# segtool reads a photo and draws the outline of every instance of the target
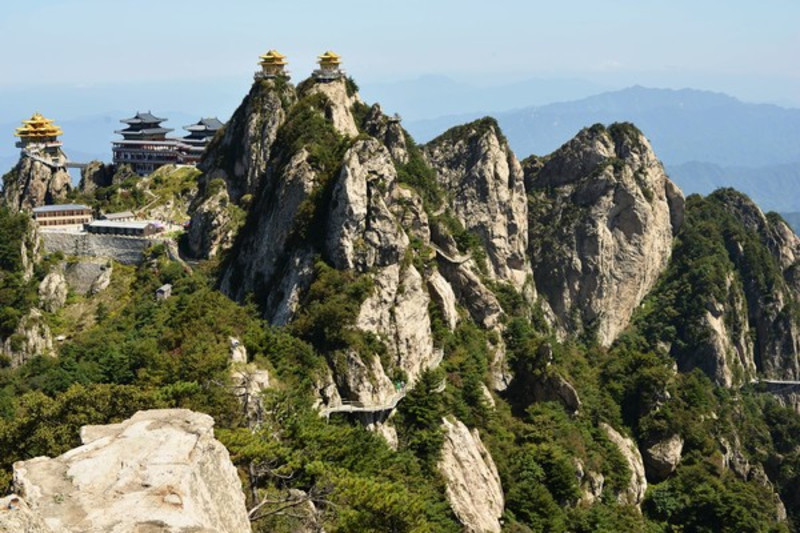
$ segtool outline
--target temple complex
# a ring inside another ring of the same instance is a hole
[[[16,147],[20,148],[23,154],[36,158],[45,159],[48,164],[60,165],[66,161],[66,157],[61,149],[62,143],[57,137],[63,134],[63,130],[41,114],[37,112],[30,119],[22,121],[23,126],[17,128],[14,135],[20,139],[16,142]]]
[[[289,78],[289,73],[285,68],[288,63],[285,55],[281,54],[275,50],[269,50],[268,52],[260,56],[260,60],[259,64],[261,69],[255,73],[254,77],[256,80],[265,79],[273,79],[277,77]]]
[[[178,144],[179,162],[183,164],[189,164],[194,165],[198,163],[204,150],[211,141],[218,130],[219,130],[225,125],[215,117],[211,118],[201,118],[197,123],[185,126],[182,128],[190,133],[181,139]]]
[[[114,132],[123,136],[123,140],[113,140],[113,164],[129,164],[137,174],[143,176],[151,173],[162,165],[179,162],[176,139],[168,139],[166,136],[172,129],[162,127],[160,123],[167,119],[156,117],[150,113],[137,113],[133,118],[120,120],[128,127]]]
[[[326,51],[325,53],[318,57],[319,68],[314,71],[312,75],[316,80],[326,82],[342,78],[345,74],[344,70],[341,67],[341,56],[331,51]]]

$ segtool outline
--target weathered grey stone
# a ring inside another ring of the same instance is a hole
[[[65,167],[48,165],[36,158],[22,155],[16,166],[4,177],[3,190],[3,197],[6,206],[13,211],[28,210],[44,205],[56,203],[64,200],[71,189],[71,178]]]
[[[441,310],[445,322],[451,330],[455,329],[459,319],[458,312],[456,306],[456,298],[452,287],[437,270],[428,277],[427,282],[429,293],[431,298]]]
[[[488,256],[488,273],[491,278],[509,282],[520,291],[531,275],[530,263],[527,255],[528,239],[528,210],[522,168],[493,119],[483,119],[473,123],[450,130],[424,147],[425,154],[437,173],[437,180],[450,195],[450,207],[466,229],[480,237]]]
[[[141,263],[143,259],[142,252],[148,248],[161,242],[161,240],[141,237],[127,237],[112,235],[106,235],[90,234],[82,232],[42,231],[40,233],[44,250],[49,253],[60,252],[66,255],[86,257],[111,258],[123,264],[130,265],[136,265]]]
[[[491,456],[483,445],[477,430],[470,431],[460,420],[451,421],[444,419],[442,424],[445,434],[445,438],[438,467],[446,482],[446,495],[454,512],[468,532],[498,532],[502,529],[499,520],[504,508],[504,495],[497,469]]]
[[[53,340],[51,331],[39,310],[34,308],[20,320],[15,333],[2,342],[2,353],[10,358],[12,368],[20,366],[33,357],[41,355],[46,356],[53,355]]]
[[[187,235],[187,241],[190,253],[197,258],[209,259],[215,257],[221,252],[229,249],[232,245],[238,228],[233,222],[232,212],[233,206],[225,188],[220,188],[220,190],[208,197],[193,211]]]
[[[249,93],[244,99],[222,131],[208,147],[198,167],[204,174],[202,179],[204,188],[215,179],[222,179],[225,183],[231,201],[239,205],[244,195],[253,195],[258,191],[260,183],[266,175],[268,165],[278,130],[285,120],[288,107],[297,99],[293,85],[280,80],[259,80],[254,83]]]
[[[644,449],[643,458],[648,478],[651,482],[657,482],[662,481],[668,477],[677,467],[680,461],[683,448],[684,440],[680,435],[676,434],[654,443]]]
[[[644,136],[630,125],[615,125],[607,129],[599,125],[584,130],[554,153],[539,168],[532,166],[529,171],[536,174],[526,177],[531,193],[530,251],[536,285],[556,317],[558,329],[570,334],[593,334],[602,345],[609,345],[627,325],[634,310],[654,285],[670,258],[673,238],[683,217],[683,197],[667,177]]]
[[[360,134],[352,113],[353,104],[361,101],[357,94],[348,95],[345,78],[340,78],[336,80],[325,82],[316,82],[309,86],[308,91],[302,96],[307,96],[315,94],[321,94],[325,96],[327,100],[327,105],[325,111],[326,117],[337,131],[343,135],[354,138]]]
[[[82,258],[78,260],[71,260],[64,263],[64,276],[69,287],[76,293],[81,295],[96,294],[102,291],[109,285],[113,271],[113,263],[103,258]]]
[[[251,531],[239,478],[226,449],[213,437],[213,420],[209,416],[182,409],[141,411],[122,423],[103,426],[85,426],[80,433],[83,445],[53,459],[42,457],[14,463],[14,485],[31,507],[53,531],[64,532],[100,531],[118,533],[136,531],[184,532],[188,531],[241,533]]]
[[[636,445],[632,439],[623,436],[611,426],[601,421],[600,426],[608,438],[618,449],[626,461],[631,472],[630,480],[627,488],[622,492],[618,494],[618,501],[623,504],[640,505],[644,498],[647,487],[647,482],[645,474],[645,469],[642,457]]]
[[[374,104],[370,109],[364,121],[363,129],[370,135],[382,142],[387,148],[391,154],[393,159],[399,163],[404,164],[408,162],[409,158],[405,135],[397,117],[387,117],[382,111],[379,104]]]
[[[60,268],[56,268],[55,270],[47,274],[40,284],[38,290],[40,307],[44,310],[52,313],[64,306],[67,298],[69,288],[63,273]]]

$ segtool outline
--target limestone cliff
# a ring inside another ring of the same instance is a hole
[[[499,476],[494,462],[484,446],[476,430],[471,431],[459,420],[452,422],[444,418],[443,425],[445,440],[440,461],[438,466],[447,483],[447,497],[456,515],[464,526],[465,531],[474,532],[499,532],[501,528],[500,519],[504,506],[504,496]]]
[[[198,167],[204,174],[203,181],[207,183],[220,178],[225,182],[230,199],[237,205],[244,195],[255,194],[266,171],[278,130],[286,117],[287,110],[296,99],[294,87],[283,79],[276,79],[256,81],[231,118],[207,148]]]
[[[429,314],[428,278],[438,280],[433,269],[424,268],[410,260],[417,251],[411,249],[412,238],[423,245],[430,240],[430,230],[420,197],[413,190],[400,184],[390,148],[375,138],[349,139],[356,123],[350,108],[361,101],[349,93],[345,83],[316,83],[309,81],[301,86],[298,103],[290,109],[287,120],[277,133],[275,145],[258,194],[254,199],[246,225],[222,275],[221,289],[239,301],[253,293],[269,321],[278,324],[290,323],[315,275],[314,260],[318,256],[337,269],[352,271],[371,278],[373,289],[362,304],[353,327],[378,338],[386,350],[384,357],[368,356],[351,350],[343,354],[343,365],[335,365],[333,379],[345,397],[370,405],[387,404],[396,393],[394,378],[400,371],[410,385],[424,369],[437,365],[441,355],[434,349]]]
[[[627,325],[634,310],[654,285],[670,258],[673,237],[680,226],[683,215],[683,195],[668,178],[645,137],[630,124],[615,124],[608,128],[598,125],[583,130],[574,138],[548,157],[542,164],[527,165],[530,202],[530,253],[537,289],[550,305],[560,327],[567,333],[595,337],[603,345],[609,345]]]
[[[140,411],[125,422],[104,426],[84,426],[80,432],[83,445],[55,458],[40,457],[14,464],[14,486],[27,504],[53,531],[64,532],[102,531],[107,532],[150,531],[215,531],[229,533],[241,533],[251,531],[239,478],[226,450],[213,436],[213,419],[207,415],[181,409]]]
[[[477,235],[488,256],[487,267],[490,278],[511,283],[518,290],[523,288],[532,273],[527,255],[528,237],[528,213],[522,168],[493,119],[486,118],[448,131],[425,146],[425,155],[437,172],[437,179],[442,188],[449,193],[450,204],[455,215],[467,231]]]
[[[722,189],[704,198],[693,196],[689,198],[689,215],[675,247],[673,260],[664,278],[643,308],[642,316],[636,321],[650,339],[668,350],[683,372],[699,367],[718,384],[729,387],[743,384],[759,377],[781,380],[797,380],[800,376],[800,314],[796,311],[800,296],[797,289],[797,259],[800,255],[800,241],[776,215],[765,216],[746,196],[729,189]]]
[[[39,206],[56,203],[65,200],[67,194],[71,189],[71,178],[65,167],[49,165],[39,158],[23,155],[15,167],[3,177],[3,199],[6,206],[13,211],[22,210],[29,210]]]

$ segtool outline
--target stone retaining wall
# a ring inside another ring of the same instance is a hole
[[[55,232],[39,231],[43,243],[44,249],[47,253],[61,252],[65,255],[95,257],[106,257],[111,258],[123,264],[134,265],[141,263],[143,256],[142,252],[149,247],[162,241],[158,239],[151,239],[140,237],[128,237],[113,235],[100,235],[81,232]]]

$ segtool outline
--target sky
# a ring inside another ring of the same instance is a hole
[[[250,85],[258,55],[273,47],[288,56],[295,82],[305,78],[314,67],[315,56],[329,48],[343,55],[346,70],[362,85],[389,83],[434,74],[477,85],[492,85],[528,79],[578,78],[614,87],[638,84],[655,87],[711,89],[752,101],[800,107],[800,2],[796,0],[766,0],[760,3],[738,0],[613,0],[512,1],[508,0],[403,0],[395,3],[372,0],[321,1],[317,0],[214,0],[1,0],[0,19],[0,120],[15,109],[22,93],[41,95],[44,108],[60,86],[90,94],[99,87],[169,84],[184,87],[216,87],[234,106]]]

